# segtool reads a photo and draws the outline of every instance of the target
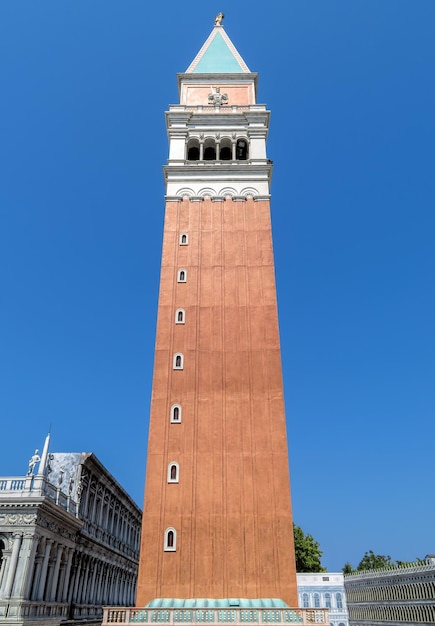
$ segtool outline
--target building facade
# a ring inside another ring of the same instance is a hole
[[[185,73],[178,75],[180,104],[170,106],[166,116],[170,155],[164,170],[166,187],[164,231],[140,559],[137,602],[139,608],[158,598],[260,599],[280,598],[285,605],[298,606],[293,539],[288,457],[270,214],[270,185],[272,166],[266,151],[270,111],[256,100],[258,76],[250,71],[223,28],[220,13],[210,35]]]
[[[344,581],[348,605],[350,626],[396,626],[403,623],[409,626],[435,623],[435,556],[427,556],[425,562],[420,562],[403,567],[384,570],[371,570],[352,573],[345,576]]]
[[[29,464],[27,476],[0,478],[0,623],[5,624],[57,624],[66,620],[87,620],[101,622],[103,604],[124,605],[134,604],[139,554],[141,513],[139,508],[92,453],[60,453],[48,454],[48,440],[41,458],[36,450]]]
[[[329,622],[330,626],[349,626],[348,614],[344,584],[344,577],[342,573],[331,573],[298,573],[297,576],[299,606],[304,609],[326,607],[329,611]]]

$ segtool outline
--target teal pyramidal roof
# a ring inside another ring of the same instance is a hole
[[[221,25],[217,25],[213,29],[211,33],[192,63],[186,71],[186,73],[250,73],[249,69],[231,41]]]
[[[215,608],[219,609],[232,608],[253,608],[257,609],[266,608],[290,608],[283,600],[275,598],[250,599],[238,598],[215,599],[205,598],[184,599],[170,598],[156,598],[146,605],[146,608],[179,609],[182,608],[188,609],[199,608]]]

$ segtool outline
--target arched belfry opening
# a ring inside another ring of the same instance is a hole
[[[236,146],[236,159],[239,160],[247,160],[248,156],[248,143],[247,139],[243,138],[239,138],[237,141]]]
[[[192,161],[196,161],[200,159],[200,150],[199,141],[196,139],[192,139],[188,142],[187,149],[187,160]]]
[[[215,141],[212,139],[207,139],[205,143],[204,144],[204,160],[208,161],[212,160],[216,160],[216,148]]]
[[[220,160],[227,161],[232,159],[232,147],[231,142],[229,139],[225,138],[221,141],[220,146]]]

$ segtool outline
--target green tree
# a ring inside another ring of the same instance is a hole
[[[350,562],[346,562],[343,568],[343,574],[349,574],[353,572],[354,570]]]
[[[323,572],[326,571],[322,566],[321,559],[323,553],[318,542],[309,534],[305,534],[302,529],[302,528],[293,524],[295,549],[296,567],[296,572],[313,573]]]
[[[357,567],[357,571],[369,570],[394,568],[395,564],[389,555],[377,555],[371,550],[366,552]]]

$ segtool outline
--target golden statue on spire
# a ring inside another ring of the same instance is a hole
[[[221,12],[219,12],[215,19],[215,26],[220,26],[224,18],[224,14]]]

